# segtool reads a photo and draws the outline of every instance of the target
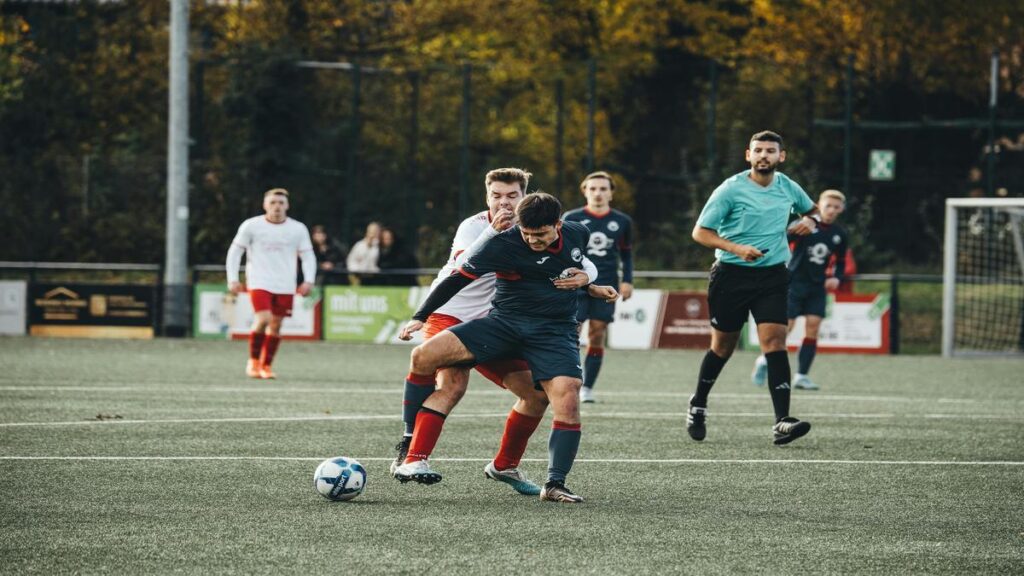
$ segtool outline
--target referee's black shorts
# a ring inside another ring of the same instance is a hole
[[[787,324],[788,270],[784,264],[765,267],[745,266],[716,262],[710,272],[708,292],[708,301],[711,325],[716,329],[725,332],[739,332],[747,321],[748,315],[752,314],[757,324],[770,323]]]

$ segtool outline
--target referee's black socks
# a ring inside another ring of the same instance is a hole
[[[716,355],[713,351],[709,349],[706,354],[702,362],[700,369],[698,383],[696,392],[691,400],[691,405],[706,408],[709,393],[714,384],[727,361],[727,358],[722,358]]]
[[[782,350],[764,354],[767,363],[768,379],[768,385],[775,413],[776,421],[789,416],[791,385],[791,373],[787,350]]]

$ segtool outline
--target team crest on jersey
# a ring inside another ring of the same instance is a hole
[[[609,231],[614,232],[618,230],[619,229],[619,225],[616,221],[612,221],[608,223],[607,228]]]
[[[573,248],[571,252],[571,259],[576,262],[582,261],[583,256],[582,251],[578,248]]]
[[[837,234],[835,235],[834,235],[832,239],[834,244],[839,244],[841,240],[841,237]]]

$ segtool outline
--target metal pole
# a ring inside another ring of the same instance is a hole
[[[180,337],[186,335],[189,325],[189,290],[187,269],[188,251],[188,58],[189,0],[172,0],[170,7],[168,155],[167,162],[167,202],[166,221],[163,324],[165,335]]]
[[[715,173],[715,168],[717,160],[716,155],[716,117],[718,85],[717,63],[713,60],[709,62],[709,83],[710,87],[707,114],[707,122],[708,124],[706,132],[707,138],[707,165],[709,176],[714,181]]]
[[[843,191],[848,197],[852,191],[850,186],[851,178],[853,111],[853,92],[854,56],[850,53],[847,62],[845,89],[844,143],[843,152]]]
[[[587,83],[588,99],[588,143],[585,170],[588,174],[594,171],[595,161],[595,146],[596,128],[595,123],[597,94],[596,96],[596,60],[591,58],[588,63],[588,79]]]
[[[899,289],[899,274],[892,274],[890,282],[890,331],[890,355],[898,355],[900,351],[900,312]]]
[[[558,78],[556,82],[556,124],[555,147],[556,183],[557,196],[561,196],[564,192],[564,158],[563,154],[564,138],[564,78]]]
[[[354,202],[357,195],[358,178],[357,165],[360,134],[361,80],[361,66],[356,62],[352,68],[352,94],[351,109],[352,117],[350,126],[348,158],[347,163],[345,193],[342,223],[342,234],[346,241],[352,237],[352,220],[354,209]]]
[[[470,161],[469,154],[470,139],[471,79],[472,66],[468,63],[463,65],[463,74],[461,124],[460,182],[458,213],[460,219],[467,217],[469,208],[468,190],[469,182],[469,165]]]
[[[999,58],[998,50],[993,50],[991,57],[990,82],[989,119],[989,130],[987,162],[987,179],[986,194],[989,198],[994,196],[995,165],[996,155],[995,143],[996,129],[996,114],[998,99],[998,80]]]
[[[945,212],[945,220],[943,266],[943,303],[942,326],[942,354],[945,358],[953,355],[955,319],[955,306],[956,259],[957,217],[956,208],[947,201]]]
[[[418,234],[420,222],[419,216],[423,208],[422,193],[417,182],[418,174],[418,165],[417,161],[418,149],[418,139],[419,123],[418,119],[421,78],[419,72],[412,72],[409,77],[411,85],[410,108],[409,159],[408,173],[409,195],[409,228],[407,238],[418,246]]]

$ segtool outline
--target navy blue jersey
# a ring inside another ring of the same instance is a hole
[[[834,253],[837,259],[835,274],[837,278],[842,279],[842,273],[845,266],[845,257],[848,245],[846,232],[840,227],[834,224],[830,225],[822,223],[816,214],[817,229],[814,233],[804,236],[790,236],[790,240],[793,244],[792,257],[788,265],[792,281],[814,285],[823,285],[826,278],[826,272],[830,258]]]
[[[563,275],[564,271],[570,268],[582,269],[582,263],[590,233],[585,226],[572,222],[564,222],[559,237],[548,249],[538,252],[531,249],[522,237],[518,225],[498,234],[467,259],[459,270],[463,275],[475,278],[491,272],[496,272],[496,292],[492,302],[495,311],[514,316],[526,316],[552,320],[564,320],[575,323],[577,308],[577,291],[557,289],[552,282]]]
[[[563,221],[579,222],[587,227],[590,232],[586,253],[588,257],[596,265],[599,275],[595,284],[617,286],[619,281],[619,265],[622,261],[622,282],[633,283],[632,256],[632,219],[623,212],[613,209],[603,215],[597,215],[584,206],[567,212],[563,216]]]

